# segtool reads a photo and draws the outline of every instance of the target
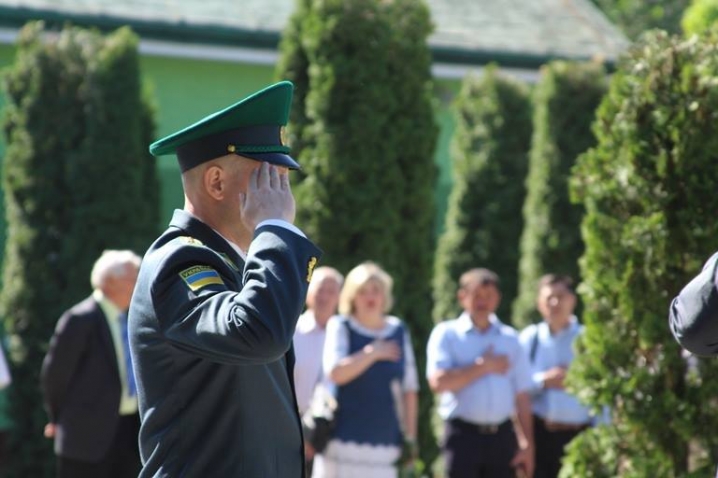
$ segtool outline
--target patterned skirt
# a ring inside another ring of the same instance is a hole
[[[331,440],[322,454],[316,455],[314,459],[312,478],[398,478],[398,469],[395,463],[400,458],[401,450],[398,446],[389,446],[361,444],[336,440]]]

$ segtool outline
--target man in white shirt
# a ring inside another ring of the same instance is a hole
[[[498,276],[488,269],[478,268],[467,271],[460,276],[457,297],[464,311],[459,318],[438,323],[432,332],[427,345],[427,379],[432,390],[440,395],[438,413],[445,422],[445,431],[443,448],[448,478],[504,478],[515,477],[520,468],[528,478],[533,476],[533,438],[530,396],[531,372],[527,357],[519,343],[516,331],[502,323],[495,314],[501,299]]]
[[[325,328],[329,318],[336,314],[343,277],[335,268],[324,266],[315,269],[308,289],[306,301],[307,310],[299,317],[293,341],[295,353],[294,379],[297,402],[300,414],[304,414],[309,407],[316,385],[322,380],[322,356],[326,333]],[[305,439],[305,449],[308,467],[315,452]]]
[[[571,277],[552,274],[547,274],[540,279],[538,289],[537,308],[544,320],[538,324],[530,325],[520,335],[520,341],[530,359],[533,379],[532,402],[536,448],[536,466],[534,478],[556,478],[559,473],[565,446],[582,431],[588,427],[591,421],[589,409],[581,404],[575,396],[565,391],[564,380],[569,367],[574,358],[573,346],[575,341],[583,332],[583,327],[573,313],[576,305],[576,298]]]

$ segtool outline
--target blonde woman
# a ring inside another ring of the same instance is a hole
[[[339,301],[339,315],[329,320],[323,356],[323,366],[326,375],[335,386],[338,405],[333,436],[324,452],[315,459],[313,478],[396,478],[398,474],[397,462],[401,455],[402,439],[415,445],[417,422],[417,399],[418,381],[414,356],[407,328],[400,319],[387,314],[393,304],[392,291],[393,279],[375,263],[367,262],[353,268],[346,277]]]

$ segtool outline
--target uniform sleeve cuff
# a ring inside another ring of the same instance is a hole
[[[263,226],[275,226],[282,227],[291,231],[303,238],[306,238],[306,235],[298,228],[294,225],[286,221],[278,219],[269,219],[263,221],[258,224],[256,228],[258,229]]]

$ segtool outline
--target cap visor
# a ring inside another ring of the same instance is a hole
[[[269,163],[277,166],[281,166],[293,169],[301,169],[301,166],[289,155],[282,153],[251,153],[237,152],[236,154],[255,160]]]

